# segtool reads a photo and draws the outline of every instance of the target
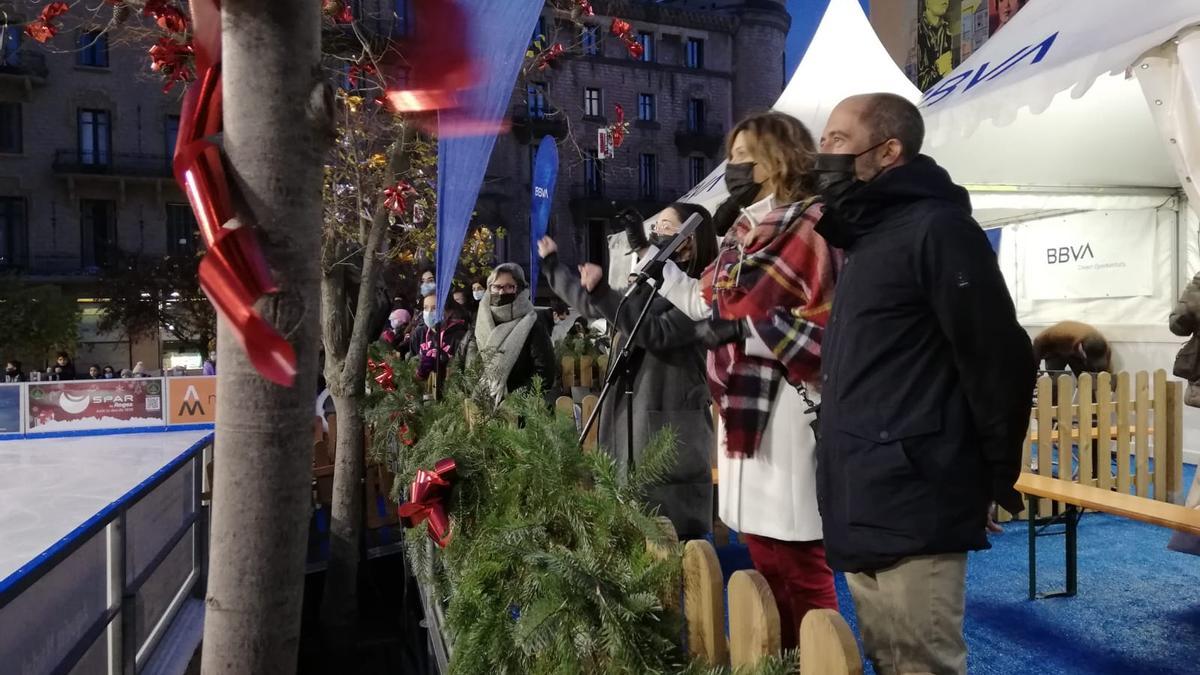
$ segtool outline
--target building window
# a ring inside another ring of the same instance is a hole
[[[546,21],[544,16],[539,16],[530,42],[539,42],[544,43],[546,40]]]
[[[198,239],[198,226],[191,208],[188,204],[166,204],[167,250],[170,255],[180,255],[193,254],[197,251]]]
[[[23,245],[27,228],[25,208],[25,200],[18,197],[1,197],[0,202],[0,267],[10,267],[22,264],[24,260],[24,250]]]
[[[531,119],[544,119],[548,112],[546,102],[547,84],[543,82],[532,82],[527,85],[527,95],[528,113]]]
[[[601,160],[598,159],[598,153],[595,151],[586,151],[584,159],[584,182],[585,192],[587,196],[603,196],[604,189]]]
[[[169,115],[165,118],[164,137],[165,156],[169,166],[172,161],[174,156],[179,131],[180,117],[177,115]]]
[[[410,35],[411,25],[411,13],[410,0],[393,0],[393,10],[394,20],[392,34],[398,37]]]
[[[656,108],[655,95],[650,93],[640,93],[638,96],[638,119],[642,121],[654,121],[656,118]]]
[[[585,88],[584,111],[584,115],[588,117],[600,117],[602,114],[601,91],[599,88]]]
[[[706,159],[702,157],[689,157],[689,186],[695,186],[700,184],[707,175]]]
[[[685,54],[685,67],[695,69],[700,69],[704,68],[704,40],[696,38],[687,38]]]
[[[657,159],[655,154],[644,153],[640,155],[639,162],[639,194],[642,199],[656,199],[658,190]]]
[[[690,99],[688,103],[687,114],[687,128],[689,132],[695,133],[699,133],[703,132],[705,124],[705,101],[701,99]]]
[[[95,200],[85,199],[80,201],[80,208],[82,252],[81,259],[83,268],[107,268],[116,263],[117,244],[114,202],[109,200]]]
[[[20,52],[21,44],[22,30],[20,26],[14,25],[8,25],[0,30],[0,41],[4,42],[0,50],[2,54],[2,65],[7,66],[21,66]]]
[[[642,45],[643,52],[641,57],[641,61],[646,62],[654,62],[654,35],[651,33],[639,33],[637,37],[637,42]]]
[[[22,115],[21,104],[16,102],[0,102],[0,153],[6,153],[17,154],[23,152]]]
[[[99,29],[80,33],[77,40],[77,65],[104,68],[109,67],[108,41],[107,34]]]
[[[104,110],[80,109],[78,115],[79,157],[80,163],[86,165],[107,166],[111,160],[111,124],[109,112]]]
[[[600,31],[598,26],[585,26],[582,31],[581,40],[582,38],[582,50],[584,55],[589,56],[599,56],[601,52],[600,37]]]

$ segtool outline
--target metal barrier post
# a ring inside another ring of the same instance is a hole
[[[124,529],[125,521],[122,513],[120,517],[110,522],[106,528],[107,562],[107,577],[108,585],[106,597],[107,609],[121,606],[126,575],[125,564],[125,533]],[[110,621],[106,629],[106,635],[109,660],[108,671],[109,675],[120,675],[123,671],[124,642],[121,622]]]
[[[205,476],[205,468],[214,444],[210,442],[194,459],[194,506],[196,513],[196,520],[193,527],[193,568],[196,572],[196,581],[192,591],[192,596],[202,600],[206,597],[208,565],[208,511],[201,498]]]

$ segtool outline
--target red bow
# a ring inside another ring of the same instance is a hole
[[[543,53],[541,57],[538,66],[539,71],[545,70],[554,61],[560,57],[565,53],[565,49],[561,43],[556,43]]]
[[[396,185],[388,187],[384,191],[384,206],[395,215],[402,216],[407,209],[407,204],[405,196],[414,192],[410,184],[406,181],[401,180]]]
[[[153,17],[160,28],[173,33],[182,33],[186,31],[188,26],[187,18],[179,8],[171,4],[166,0],[147,0],[143,10],[143,15]]]
[[[237,219],[230,195],[230,184],[220,149],[209,139],[222,131],[220,9],[219,0],[193,0],[191,4],[194,26],[192,39],[197,79],[188,88],[184,98],[173,164],[176,179],[192,205],[207,251],[199,266],[200,285],[219,313],[226,319],[256,370],[266,379],[283,386],[292,386],[297,369],[295,351],[289,342],[257,312],[253,305],[260,297],[278,291],[258,242],[254,223]]]
[[[374,380],[384,391],[394,391],[396,388],[394,381],[394,371],[391,365],[386,362],[378,362],[368,359],[368,370],[374,376]]]
[[[644,51],[644,47],[636,38],[633,34],[632,27],[628,22],[621,19],[614,18],[610,27],[611,33],[619,38],[625,45],[627,50],[631,56],[636,59],[642,58]]]
[[[52,22],[59,16],[65,14],[70,10],[66,2],[52,2],[43,8],[38,18],[27,25],[24,30],[25,34],[39,43],[45,43],[57,34],[59,28]]]
[[[347,76],[347,80],[350,87],[358,88],[359,78],[365,75],[377,75],[378,71],[373,63],[369,62],[361,64],[355,64],[350,67]]]
[[[440,547],[445,548],[450,541],[449,520],[444,504],[451,486],[450,481],[454,479],[456,474],[456,462],[451,458],[446,458],[437,462],[433,471],[418,470],[409,490],[409,501],[399,507],[398,514],[406,528],[414,528],[427,519],[427,527],[430,538]]]
[[[152,62],[150,70],[162,73],[166,80],[163,90],[164,93],[168,92],[176,82],[191,82],[196,78],[191,61],[193,51],[191,43],[182,43],[169,37],[160,37],[155,45],[150,48],[149,53]]]
[[[587,16],[594,16],[594,11],[589,0],[575,0],[576,4],[580,10],[581,14]]]

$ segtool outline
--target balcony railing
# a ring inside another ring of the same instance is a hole
[[[48,75],[48,70],[44,54],[25,49],[18,49],[0,54],[0,75],[11,75],[41,79],[45,79]]]
[[[551,135],[558,139],[564,138],[568,130],[567,122],[564,114],[550,106],[541,106],[515,105],[511,111],[512,130],[520,143],[528,143],[533,139],[538,139],[546,135]]]
[[[724,141],[724,131],[722,126],[718,124],[694,124],[685,121],[679,127],[675,135],[675,140],[677,148],[681,153],[686,154],[694,152],[700,152],[710,157],[715,156],[720,150]]]
[[[85,154],[73,149],[67,150],[60,149],[55,152],[53,168],[56,173],[74,175],[78,174],[107,176],[119,178],[137,177],[142,178],[168,178],[172,176],[171,159],[163,155],[124,153],[109,153],[102,155],[98,153]]]

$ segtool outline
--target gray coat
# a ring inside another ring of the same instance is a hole
[[[663,481],[647,491],[647,501],[671,520],[680,538],[699,538],[712,530],[712,455],[714,446],[713,423],[710,413],[711,397],[705,376],[705,350],[694,338],[693,321],[660,296],[654,300],[638,334],[633,355],[633,449],[628,447],[626,380],[619,377],[602,408],[598,424],[600,444],[615,461],[622,475],[641,460],[644,447],[652,435],[665,426],[673,428],[677,439],[675,465]],[[649,294],[644,290],[634,293],[617,314],[622,294],[604,284],[589,294],[581,287],[578,275],[552,255],[543,261],[542,270],[556,294],[587,318],[609,320],[622,336],[631,330]],[[620,351],[623,337],[614,342],[613,359]]]

